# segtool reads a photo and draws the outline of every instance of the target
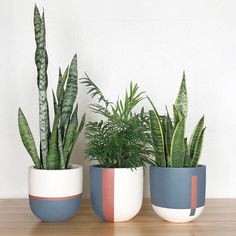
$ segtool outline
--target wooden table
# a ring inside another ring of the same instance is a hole
[[[150,235],[173,236],[177,235],[182,236],[206,236],[210,235],[215,236],[236,236],[236,199],[223,199],[207,200],[206,207],[202,215],[196,220],[190,223],[178,224],[171,223],[164,221],[153,212],[149,199],[145,200],[141,211],[134,219],[128,222],[120,223],[110,223],[102,222],[93,212],[87,199],[82,202],[82,204],[79,212],[76,217],[67,222],[59,223],[44,223],[39,221],[30,211],[27,200],[0,200],[0,236],[23,236],[34,235],[41,236],[45,235],[49,236],[54,235],[58,236],[81,235],[99,235],[106,236],[113,235],[117,236]]]

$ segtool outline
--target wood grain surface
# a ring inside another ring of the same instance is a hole
[[[207,201],[205,209],[202,215],[196,220],[190,223],[178,224],[170,223],[163,220],[156,215],[152,209],[149,199],[144,200],[143,206],[141,211],[135,218],[128,222],[120,223],[110,223],[102,222],[93,212],[88,199],[84,199],[77,216],[69,221],[61,223],[47,223],[39,221],[31,212],[27,200],[21,200],[16,199],[12,200],[0,200],[0,236],[26,236],[30,235],[41,236],[46,236],[54,235],[58,236],[81,235],[98,235],[107,236],[111,235],[120,236],[152,235],[171,236],[206,236],[210,235],[215,236],[236,236],[236,199],[211,199]]]

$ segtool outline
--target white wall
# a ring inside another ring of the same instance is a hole
[[[194,125],[201,116],[205,113],[207,129],[201,163],[207,164],[207,197],[236,197],[236,158],[235,154],[236,112],[235,105],[236,91],[236,1],[224,0],[181,0],[177,1],[161,0],[70,0],[66,1],[52,0],[37,0],[37,5],[46,10],[47,46],[49,57],[49,91],[56,85],[58,66],[65,67],[71,59],[74,53],[78,52],[79,60],[80,76],[85,70],[110,99],[116,99],[129,84],[130,79],[137,82],[142,89],[147,91],[162,112],[165,104],[171,106],[176,96],[181,79],[182,70],[186,70],[189,95],[189,101],[188,134],[193,129]],[[27,167],[32,163],[21,142],[18,131],[17,122],[17,110],[20,105],[27,117],[34,134],[38,143],[38,114],[36,75],[34,60],[35,45],[32,19],[33,15],[34,1],[24,0],[0,0],[0,97],[0,198],[27,197]],[[85,193],[88,194],[88,183],[87,162],[83,161],[85,140],[83,136],[78,143],[73,153],[73,161],[84,164],[85,174]],[[93,115],[86,108],[91,101],[84,88],[80,86],[79,97],[80,115],[86,111],[90,120]],[[145,188],[146,196],[148,196],[148,187]]]

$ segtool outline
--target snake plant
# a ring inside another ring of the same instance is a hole
[[[167,109],[167,114],[162,116],[158,114],[157,110],[150,98],[148,97],[153,109],[149,111],[150,123],[150,127],[152,139],[152,144],[154,152],[155,160],[155,165],[162,167],[174,167],[178,168],[185,167],[197,167],[201,152],[204,134],[205,130],[204,123],[204,116],[200,119],[195,128],[189,142],[188,141],[187,137],[185,137],[185,125],[187,116],[188,108],[188,98],[187,94],[185,74],[183,74],[183,77],[179,92],[174,105],[173,106],[173,113],[174,119],[171,118]]]
[[[18,122],[21,139],[26,149],[34,162],[35,168],[42,169],[66,169],[68,166],[72,150],[85,122],[85,115],[83,116],[79,126],[77,117],[78,105],[76,99],[78,88],[77,54],[74,56],[70,64],[62,75],[61,69],[59,69],[59,77],[56,91],[56,95],[52,90],[53,95],[54,113],[54,119],[52,129],[50,129],[49,108],[48,109],[47,91],[48,81],[47,74],[48,58],[46,48],[44,12],[41,16],[36,4],[35,6],[34,13],[34,25],[36,46],[35,59],[37,70],[37,81],[39,97],[39,118],[40,140],[39,151],[40,149],[40,154],[38,154],[35,142],[28,123],[21,109],[18,110]]]

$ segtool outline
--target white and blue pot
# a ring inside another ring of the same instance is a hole
[[[80,206],[82,193],[83,171],[82,166],[72,164],[74,165],[70,165],[69,169],[61,170],[53,170],[35,169],[33,166],[29,168],[28,183],[29,181],[29,201],[31,209],[35,216],[36,216],[43,221],[50,222],[57,222],[69,220],[71,218],[76,214]]]
[[[166,220],[171,222],[175,222],[179,223],[191,221],[197,218],[203,211],[205,203],[206,170],[206,166],[201,165],[195,168],[171,168],[151,166],[150,169],[150,188],[151,200],[154,211],[162,218]]]
[[[99,166],[90,166],[90,197],[93,209],[98,216],[105,221],[112,222],[118,222],[127,221],[131,219],[138,214],[141,208],[143,199],[143,167],[137,167],[136,169],[124,168],[103,168]]]

